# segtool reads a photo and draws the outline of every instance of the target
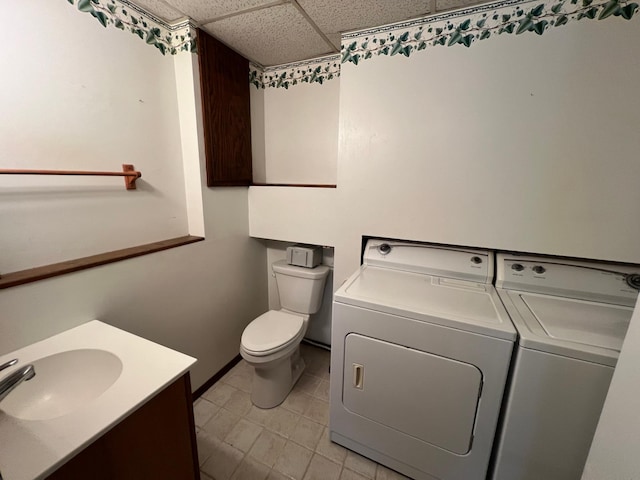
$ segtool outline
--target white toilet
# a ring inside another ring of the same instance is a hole
[[[253,404],[261,408],[272,408],[283,402],[304,370],[305,364],[299,352],[299,345],[306,332],[310,315],[315,313],[320,309],[325,284],[330,268],[324,265],[308,268],[289,265],[283,259],[272,264],[278,288],[282,310],[271,310],[252,321],[245,329],[241,337],[240,354],[255,369],[251,399]]]

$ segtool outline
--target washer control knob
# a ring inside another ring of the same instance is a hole
[[[379,253],[383,255],[387,255],[391,250],[391,246],[389,244],[385,243],[378,245],[378,249]]]
[[[532,268],[535,273],[540,275],[546,272],[546,270],[544,267],[537,265]]]
[[[475,256],[471,257],[471,262],[474,264],[481,264],[482,262],[482,258],[478,256]]]
[[[633,288],[637,290],[640,290],[640,274],[630,274],[625,277],[625,278],[628,285]]]
[[[512,270],[519,272],[525,269],[523,265],[518,263],[513,263],[511,269],[512,267]]]

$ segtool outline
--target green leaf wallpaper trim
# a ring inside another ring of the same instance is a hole
[[[181,52],[197,53],[195,27],[189,20],[181,21],[173,25],[165,22],[157,17],[126,0],[67,0],[71,5],[75,5],[80,12],[88,13],[93,17],[104,27],[112,26],[124,31],[128,31],[137,36],[148,44],[154,46],[164,55],[169,54],[174,55]]]
[[[496,2],[343,35],[341,54],[323,57],[279,66],[263,68],[255,64],[250,65],[249,82],[257,88],[287,88],[303,83],[324,83],[340,76],[341,63],[358,64],[379,55],[409,57],[416,52],[435,46],[470,46],[477,41],[488,39],[494,35],[513,34],[519,35],[529,32],[541,35],[550,28],[565,25],[571,21],[590,19],[604,20],[610,17],[620,17],[629,21],[638,11],[638,3],[625,0],[504,0]],[[66,0],[81,12],[88,13],[104,27],[112,26],[124,31],[128,31],[159,50],[163,55],[184,52],[197,53],[195,26],[188,19],[171,25],[126,0]]]
[[[495,35],[510,34],[520,35],[529,32],[541,35],[551,28],[587,18],[600,20],[615,16],[630,20],[638,10],[639,4],[624,0],[503,0],[501,1],[370,29],[343,35],[341,54],[289,64],[265,68],[250,64],[249,82],[257,88],[287,88],[302,83],[322,83],[340,76],[341,63],[358,64],[379,55],[410,57],[415,51],[421,51],[433,46],[460,46],[469,47],[477,41],[487,39]]]
[[[289,87],[303,83],[315,83],[322,84],[327,81],[336,78],[340,75],[340,66],[341,58],[339,54],[278,66],[264,68],[254,64],[250,64],[249,82],[258,89],[267,87],[288,89]],[[360,58],[352,58],[352,61],[356,64]]]
[[[447,46],[462,45],[469,48],[477,40],[484,40],[495,34],[513,34],[520,35],[529,31],[541,36],[549,28],[562,26],[573,20],[594,19],[602,20],[612,16],[618,16],[630,20],[638,10],[638,4],[625,0],[524,0],[505,0],[495,3],[482,5],[447,13],[347,34],[342,36],[341,63],[351,63],[357,66],[362,60],[382,55],[393,56],[399,54],[409,57],[412,52],[423,50],[431,46]]]

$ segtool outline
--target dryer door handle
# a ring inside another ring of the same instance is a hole
[[[353,387],[361,390],[363,389],[364,375],[364,365],[353,363]]]

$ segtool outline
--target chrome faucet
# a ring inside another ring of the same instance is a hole
[[[29,364],[18,369],[0,380],[0,402],[16,388],[21,383],[32,379],[36,374],[33,365]],[[17,358],[0,366],[0,371],[17,363]]]

